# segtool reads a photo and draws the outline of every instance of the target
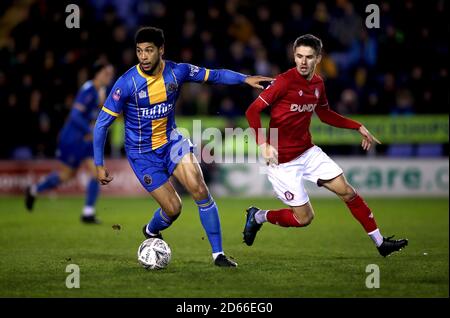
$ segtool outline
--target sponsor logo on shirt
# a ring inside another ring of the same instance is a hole
[[[313,104],[304,104],[300,105],[296,104],[291,104],[290,110],[294,112],[313,112],[315,108],[318,105],[315,103]]]
[[[140,114],[142,118],[156,119],[166,117],[173,109],[173,104],[168,104],[164,102],[164,103],[157,104],[150,108],[140,108]]]

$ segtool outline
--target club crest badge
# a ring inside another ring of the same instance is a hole
[[[319,92],[318,88],[315,88],[314,94],[316,98],[319,98]]]
[[[178,89],[178,85],[175,83],[169,83],[167,84],[166,85],[166,89],[168,93],[172,93],[176,91]]]
[[[287,191],[284,193],[286,200],[290,201],[294,199],[294,194],[289,191]]]
[[[150,185],[152,183],[152,179],[151,176],[147,175],[144,175],[143,179],[145,183],[145,184]]]
[[[147,94],[146,91],[142,90],[138,93],[139,98],[142,99],[147,98]]]

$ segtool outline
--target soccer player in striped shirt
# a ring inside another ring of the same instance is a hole
[[[248,76],[228,70],[212,70],[184,63],[176,63],[162,58],[164,51],[164,35],[161,29],[150,27],[143,27],[136,34],[136,52],[139,62],[120,77],[115,84],[102,109],[97,120],[94,132],[94,155],[98,179],[103,185],[108,183],[113,179],[104,165],[104,146],[107,130],[115,118],[122,112],[125,120],[125,147],[129,163],[141,184],[160,205],[150,222],[143,227],[144,237],[162,237],[160,232],[169,227],[181,214],[181,200],[168,178],[173,175],[189,192],[197,204],[201,222],[210,242],[215,265],[223,267],[236,267],[237,263],[223,253],[221,230],[218,209],[204,181],[200,167],[193,153],[192,142],[177,131],[175,121],[175,104],[182,85],[186,82],[203,82],[232,85],[245,83],[257,88],[261,88],[260,81],[270,81],[270,78],[259,76]]]
[[[250,128],[254,129],[257,142],[268,165],[268,177],[278,198],[290,208],[275,210],[269,210],[250,207],[247,211],[247,216],[243,234],[244,242],[249,246],[253,244],[257,233],[264,221],[284,227],[304,227],[312,223],[314,212],[303,184],[303,179],[308,180],[333,192],[345,203],[355,218],[359,221],[378,249],[383,257],[401,249],[409,243],[406,239],[395,240],[383,237],[376,223],[374,215],[363,199],[347,181],[341,168],[318,147],[312,143],[309,127],[314,110],[321,121],[329,125],[358,131],[362,137],[362,148],[368,151],[374,142],[380,143],[361,123],[344,117],[331,110],[328,103],[322,78],[315,74],[316,65],[321,61],[322,41],[313,35],[303,35],[296,40],[293,47],[296,67],[276,77],[275,81],[251,104],[246,113]],[[263,135],[257,131],[261,126],[260,113],[265,107],[270,107],[270,128],[278,131],[278,150]]]

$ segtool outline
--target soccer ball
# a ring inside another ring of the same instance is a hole
[[[142,242],[138,249],[137,253],[138,261],[144,268],[149,269],[162,269],[166,267],[169,263],[171,259],[171,250],[168,244],[164,240],[157,238],[149,238]]]

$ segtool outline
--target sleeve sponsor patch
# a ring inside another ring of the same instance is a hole
[[[120,99],[121,95],[121,93],[122,93],[120,88],[117,88],[114,92],[112,96],[115,101],[118,101]]]
[[[199,67],[194,65],[190,65],[190,71],[189,76],[192,77],[200,71],[200,68]]]

